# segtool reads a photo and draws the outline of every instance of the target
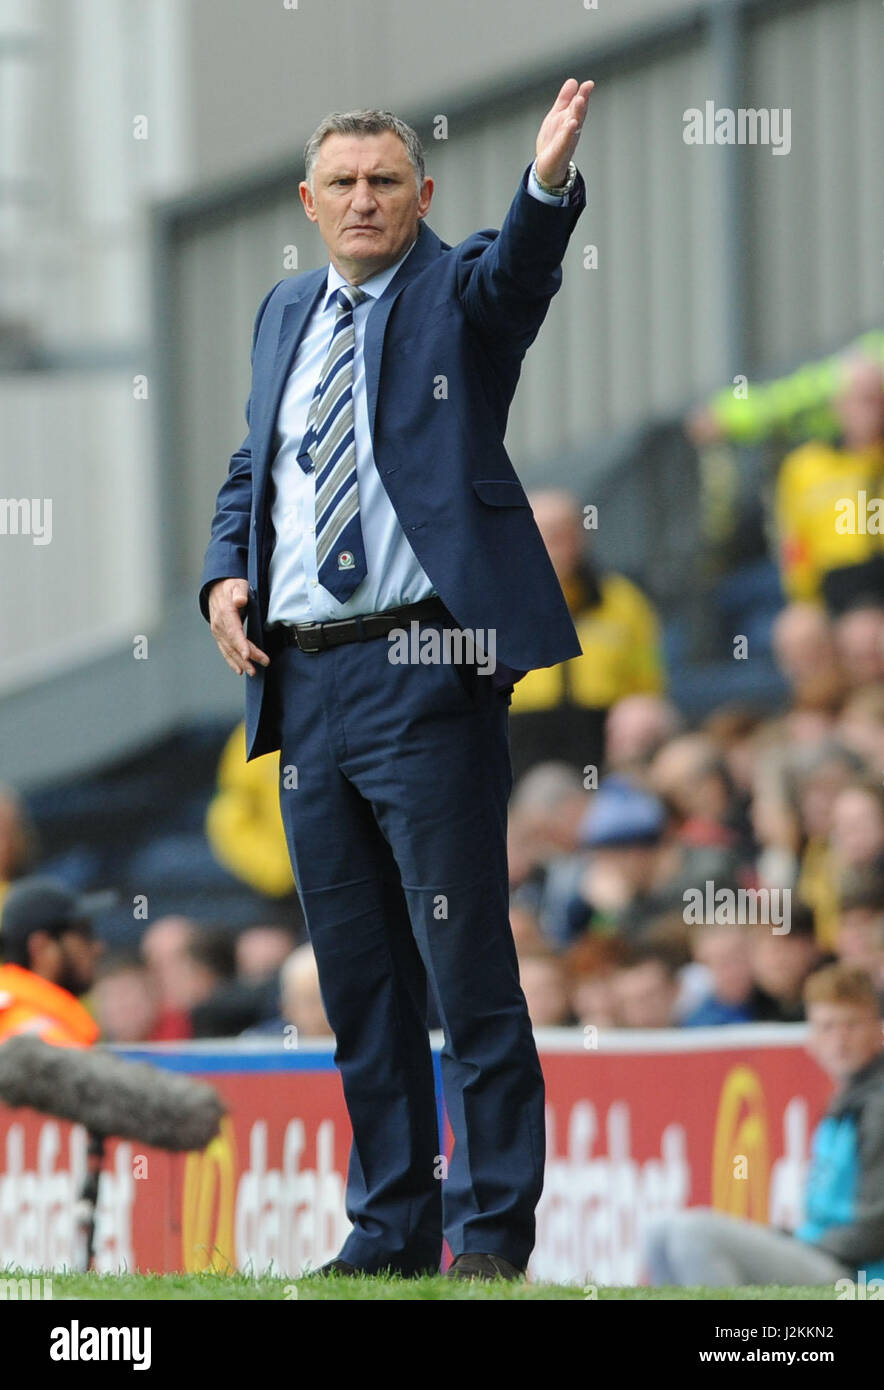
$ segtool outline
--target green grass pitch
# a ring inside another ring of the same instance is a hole
[[[412,1279],[334,1276],[327,1278],[305,1275],[296,1279],[261,1276],[254,1278],[242,1273],[166,1274],[133,1273],[109,1275],[53,1272],[44,1276],[51,1281],[52,1300],[164,1301],[169,1300],[226,1301],[248,1300],[265,1302],[362,1300],[369,1301],[587,1300],[588,1286],[496,1281],[492,1283],[450,1281],[441,1276]],[[835,1289],[831,1286],[755,1286],[729,1289],[709,1288],[666,1288],[598,1287],[598,1301],[790,1301],[835,1300]],[[33,1272],[2,1270],[0,1278],[37,1278]]]

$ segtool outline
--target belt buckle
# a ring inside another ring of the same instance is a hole
[[[322,648],[321,635],[322,623],[317,621],[313,621],[305,624],[298,624],[295,629],[295,635],[298,648],[307,654],[317,654]],[[301,641],[302,633],[309,636],[315,632],[319,640],[315,646],[304,646]]]

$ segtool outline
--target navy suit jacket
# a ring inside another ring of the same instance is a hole
[[[562,279],[561,263],[572,231],[587,200],[580,174],[568,205],[545,204],[527,192],[528,165],[500,231],[484,228],[451,248],[421,219],[416,244],[367,316],[364,340],[366,389],[375,463],[408,541],[441,598],[461,629],[496,629],[496,658],[516,675],[579,655],[580,645],[559,584],[503,440],[524,354],[535,338]],[[201,582],[200,608],[208,619],[208,591],[216,580],[237,576],[248,582],[247,633],[262,650],[268,602],[268,563],[276,537],[270,516],[274,427],[286,380],[301,335],[327,281],[326,266],[278,282],[260,304],[253,334],[251,391],[246,409],[249,432],[234,456],[219,494]],[[249,760],[280,747],[279,709],[272,664],[246,679],[246,741]],[[441,376],[447,379],[447,398],[437,399]]]

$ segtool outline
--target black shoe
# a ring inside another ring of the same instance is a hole
[[[309,1272],[303,1277],[326,1277],[333,1275],[348,1277],[371,1275],[381,1278],[420,1278],[426,1275],[439,1276],[439,1264],[417,1268],[398,1269],[393,1265],[376,1270],[370,1270],[356,1266],[338,1257],[318,1268]]]
[[[357,1276],[365,1272],[341,1258],[335,1258],[317,1269],[309,1272],[311,1276],[327,1277],[333,1275],[347,1277]]]
[[[486,1280],[502,1279],[513,1280],[522,1278],[525,1272],[498,1255],[468,1252],[456,1257],[446,1272],[446,1278],[469,1280],[475,1279]]]

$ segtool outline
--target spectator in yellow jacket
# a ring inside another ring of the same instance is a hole
[[[534,514],[571,612],[582,647],[582,655],[556,666],[531,671],[515,685],[511,707],[511,750],[515,778],[536,763],[547,761],[566,761],[582,772],[587,765],[600,767],[604,759],[604,729],[607,710],[625,696],[662,693],[664,685],[659,623],[654,609],[640,589],[622,574],[597,572],[586,557],[586,536],[580,504],[566,491],[546,490],[533,493],[530,498]]]
[[[244,724],[240,723],[230,735],[219,762],[217,789],[207,811],[206,833],[212,850],[218,861],[236,877],[267,897],[281,898],[293,893],[294,882],[279,804],[279,753],[268,754],[247,763]]]
[[[776,515],[782,582],[788,598],[801,601],[825,601],[838,613],[858,599],[884,595],[884,431],[884,378],[879,364],[859,355],[844,360],[841,390],[835,403],[842,434],[837,444],[814,439],[788,454],[781,466],[776,487]]]

